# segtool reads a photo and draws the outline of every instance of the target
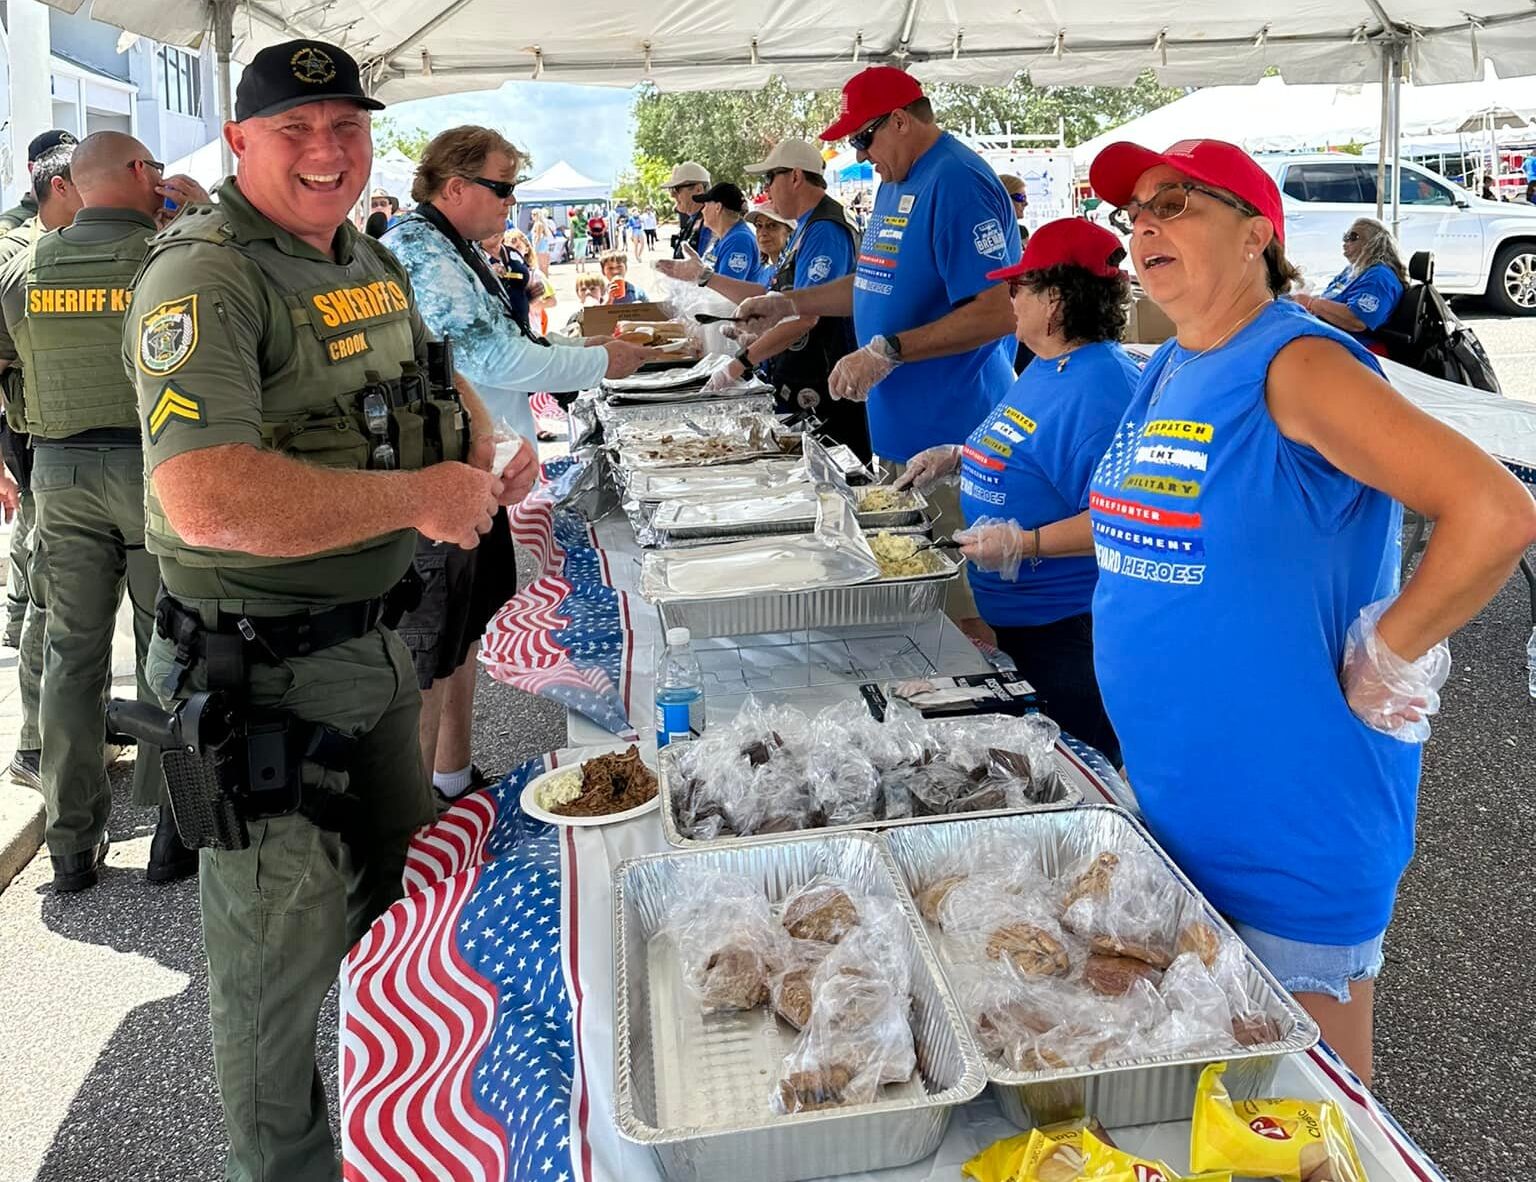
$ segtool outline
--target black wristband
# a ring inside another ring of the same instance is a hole
[[[902,361],[902,349],[898,334],[891,334],[885,337],[891,352],[897,361]]]
[[[743,366],[744,370],[749,373],[753,371],[754,366],[749,356],[749,348],[742,348],[733,359]]]

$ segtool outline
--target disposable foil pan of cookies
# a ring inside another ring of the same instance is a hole
[[[1263,1013],[1281,1034],[1277,1040],[1220,1054],[1156,1054],[1090,1067],[1068,1067],[1032,1072],[1015,1071],[996,1055],[984,1054],[992,1089],[1005,1116],[1022,1129],[1090,1115],[1110,1127],[1188,1119],[1199,1075],[1210,1062],[1225,1061],[1229,1066],[1223,1081],[1239,1100],[1263,1095],[1284,1056],[1305,1052],[1319,1040],[1318,1027],[1249,949],[1243,947],[1248,995],[1264,1000]],[[1188,897],[1186,917],[1202,919],[1225,939],[1240,943],[1237,936],[1134,817],[1114,806],[1092,805],[1079,808],[980,818],[957,818],[944,825],[896,824],[879,834],[898,866],[905,886],[914,896],[936,876],[937,868],[952,866],[988,842],[1001,839],[1018,850],[1020,859],[1038,855],[1045,871],[1053,876],[1075,861],[1107,849],[1150,853]]]
[[[919,1161],[938,1149],[954,1107],[976,1097],[987,1085],[982,1061],[888,853],[869,834],[801,837],[733,849],[661,854],[624,861],[613,876],[615,999],[616,1128],[624,1139],[652,1148],[669,1182],[783,1182],[876,1170]],[[770,1106],[782,1061],[798,1037],[767,1009],[705,1015],[683,980],[676,947],[663,929],[680,875],[697,870],[732,873],[760,883],[775,905],[817,874],[829,875],[859,893],[893,899],[906,917],[912,963],[912,1024],[918,1070],[907,1084],[887,1085],[874,1103],[782,1116]]]
[[[771,393],[760,392],[743,395],[736,395],[695,403],[682,407],[669,403],[613,404],[599,398],[595,403],[596,419],[607,431],[614,432],[635,424],[666,426],[679,422],[684,416],[702,422],[717,415],[734,417],[743,414],[771,415],[775,409]]]
[[[875,831],[898,826],[924,825],[982,818],[1014,816],[1021,812],[1072,808],[1083,803],[1082,791],[1063,771],[1063,757],[1058,748],[1052,755],[1053,765],[1045,782],[1034,789],[1039,800],[1020,809],[983,810],[969,813],[883,819],[864,823],[822,827],[797,832],[822,835]],[[659,754],[657,766],[661,824],[667,844],[686,849],[716,849],[783,839],[785,834],[746,835],[700,839],[686,834],[677,819],[685,795],[673,762],[675,753],[664,747]],[[948,725],[960,725],[964,720],[935,720],[931,724],[937,731]]]

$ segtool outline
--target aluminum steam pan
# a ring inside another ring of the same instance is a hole
[[[643,503],[653,503],[682,498],[694,499],[777,489],[796,483],[805,483],[799,472],[799,461],[780,457],[712,467],[673,467],[638,469],[627,473],[625,483],[627,495]]]
[[[743,395],[731,395],[690,405],[684,408],[673,405],[644,403],[614,405],[599,399],[595,405],[597,418],[608,430],[617,431],[636,425],[667,425],[692,419],[702,421],[718,415],[733,417],[744,414],[772,415],[774,407],[772,396],[768,392]]]
[[[649,544],[661,549],[688,549],[727,542],[744,541],[770,534],[788,532],[804,532],[814,527],[814,520],[808,523],[796,521],[792,530],[780,529],[770,525],[750,531],[744,529],[740,532],[686,537],[673,533],[654,535],[654,540]],[[924,542],[930,539],[935,520],[927,510],[914,524],[888,527],[880,531],[900,535],[920,536]],[[873,530],[866,530],[866,535]],[[861,525],[864,519],[860,516]]]
[[[787,632],[809,629],[904,623],[926,619],[943,609],[949,583],[959,574],[960,566],[947,555],[934,550],[943,568],[925,575],[900,579],[880,579],[855,585],[823,587],[734,596],[677,598],[659,604],[663,627],[685,626],[697,638]]]
[[[881,1169],[917,1161],[937,1150],[953,1108],[977,1095],[987,1084],[982,1062],[888,854],[867,834],[794,839],[740,849],[654,855],[625,861],[614,872],[616,1127],[623,1138],[652,1148],[670,1182],[780,1182]],[[675,945],[663,928],[682,873],[701,869],[744,875],[761,886],[774,905],[817,874],[829,875],[862,893],[896,900],[906,918],[905,942],[912,959],[912,1023],[919,1072],[907,1084],[886,1086],[875,1103],[787,1116],[777,1115],[769,1105],[780,1067],[798,1036],[768,1010],[704,1015],[683,980]]]
[[[879,830],[900,825],[921,825],[982,818],[1012,816],[1020,813],[1075,807],[1083,802],[1081,789],[1064,772],[1064,756],[1053,750],[1053,767],[1041,801],[1018,809],[989,810],[969,813],[878,820],[855,825],[828,826],[802,832],[820,834],[836,834]],[[711,840],[702,840],[685,835],[677,823],[677,809],[681,801],[681,792],[673,765],[673,753],[664,747],[659,754],[657,766],[661,824],[667,844],[687,849],[716,849],[783,839],[783,834],[722,837]],[[963,720],[938,720],[931,723],[937,729]]]
[[[861,526],[872,529],[897,527],[913,525],[926,516],[929,506],[926,498],[915,489],[903,490],[909,499],[905,507],[880,510],[862,509],[863,502],[872,490],[882,486],[868,486],[851,490],[855,500],[856,514]]]
[[[1230,1063],[1225,1081],[1238,1099],[1264,1094],[1283,1056],[1304,1052],[1319,1040],[1318,1027],[1251,952],[1244,949],[1248,972],[1245,984],[1281,1033],[1280,1040],[1215,1056],[1156,1055],[1094,1067],[1018,1072],[991,1055],[986,1056],[989,1077],[1004,1115],[1022,1128],[1091,1115],[1110,1127],[1188,1119],[1200,1071],[1213,1060]],[[1180,922],[1201,919],[1231,941],[1239,938],[1130,814],[1110,806],[1089,806],[1076,809],[1029,813],[1004,818],[958,819],[943,825],[895,825],[881,833],[909,891],[914,895],[931,882],[941,868],[999,839],[1017,847],[1018,857],[1054,876],[1079,859],[1106,850],[1149,852],[1188,896]]]
[[[814,487],[808,484],[797,484],[778,489],[710,499],[682,499],[662,504],[650,524],[675,539],[802,532],[815,529],[819,505]],[[928,503],[915,493],[910,508],[856,512],[857,522],[865,530],[908,527],[924,522]],[[860,499],[855,491],[855,504]]]

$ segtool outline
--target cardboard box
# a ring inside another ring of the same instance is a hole
[[[1127,343],[1159,344],[1175,335],[1175,326],[1159,306],[1143,295],[1138,294],[1133,299],[1123,340]]]
[[[577,313],[577,322],[584,336],[612,336],[619,321],[661,321],[669,318],[663,305],[656,302],[637,302],[628,304],[587,306]]]

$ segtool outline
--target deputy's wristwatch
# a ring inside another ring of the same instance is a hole
[[[701,287],[706,287],[714,276],[715,272],[713,268],[706,265],[702,271],[697,281],[697,286]]]
[[[749,356],[749,348],[742,348],[736,355],[734,360],[742,366],[745,373],[749,374],[754,370],[754,365]]]
[[[898,334],[893,334],[889,336],[877,335],[869,343],[894,364],[898,365],[903,362],[902,352]]]

